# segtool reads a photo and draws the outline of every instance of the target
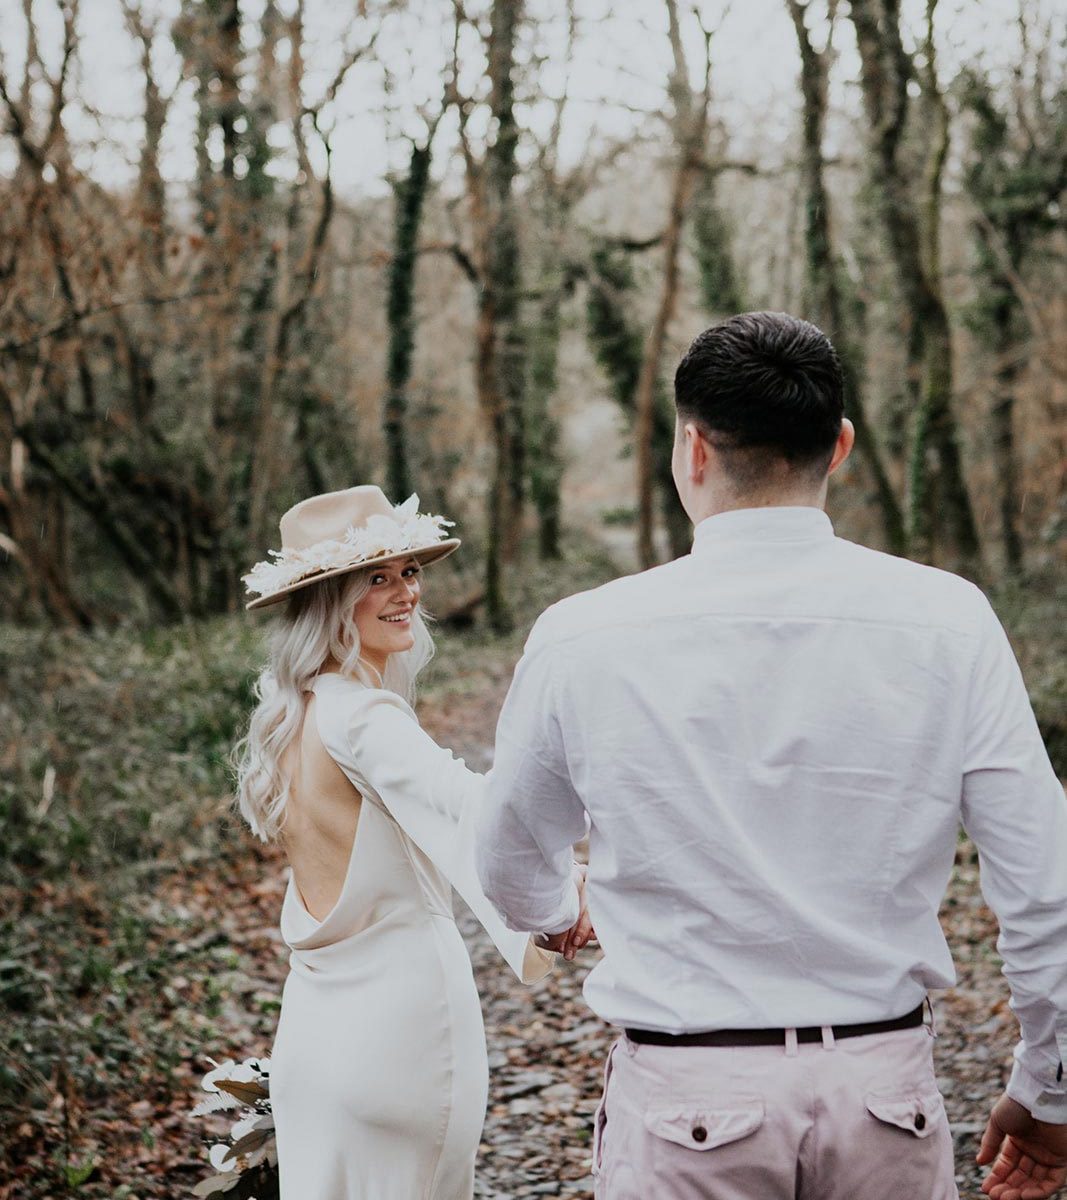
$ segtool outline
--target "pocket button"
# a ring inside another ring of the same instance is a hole
[[[705,1127],[701,1125],[696,1125],[692,1130],[692,1136],[693,1140],[699,1143],[703,1143],[707,1138],[707,1131]]]
[[[921,1112],[915,1116],[914,1123],[916,1130],[921,1131],[926,1127],[926,1116]]]

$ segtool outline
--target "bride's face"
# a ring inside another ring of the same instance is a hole
[[[381,671],[389,655],[411,649],[415,641],[412,627],[414,611],[419,601],[421,590],[420,576],[421,568],[414,559],[389,562],[374,570],[368,591],[356,605],[355,620],[361,647],[361,657]]]

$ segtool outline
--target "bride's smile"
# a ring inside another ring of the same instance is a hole
[[[412,618],[421,596],[421,568],[415,560],[386,563],[370,576],[368,590],[356,605],[355,618],[363,660],[380,673],[384,671],[386,661],[391,654],[407,651],[414,645]]]

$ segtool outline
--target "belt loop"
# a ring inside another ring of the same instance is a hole
[[[821,1027],[822,1039],[822,1045],[825,1050],[834,1050],[836,1042],[832,1025],[825,1025]]]
[[[785,1028],[785,1053],[787,1057],[797,1057],[798,1053],[798,1038],[796,1028]]]
[[[929,1013],[930,1019],[927,1027],[930,1036],[936,1039],[938,1037],[936,1019],[931,997],[927,994],[923,1002]]]

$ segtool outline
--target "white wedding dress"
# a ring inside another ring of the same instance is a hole
[[[485,1113],[488,1074],[484,1030],[470,960],[453,918],[451,889],[455,886],[521,980],[531,983],[551,970],[551,956],[535,948],[528,935],[509,932],[483,895],[473,865],[473,824],[486,782],[423,732],[412,709],[399,696],[329,673],[314,680],[316,718],[320,740],[363,798],[347,873],[336,906],[319,922],[309,915],[290,877],[280,924],[292,956],[271,1063],[270,1087],[278,1140],[281,1200],[470,1200],[473,1194],[474,1162]]]

